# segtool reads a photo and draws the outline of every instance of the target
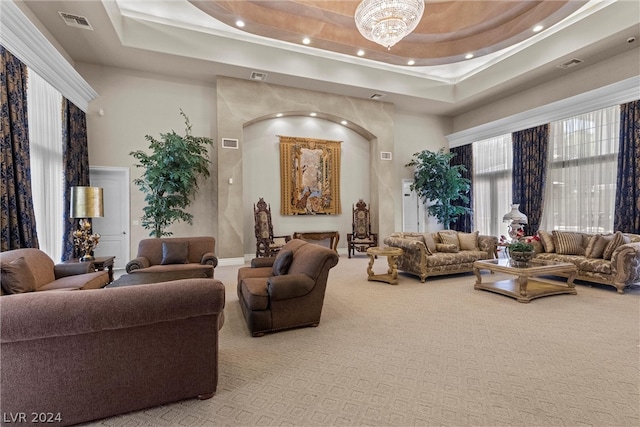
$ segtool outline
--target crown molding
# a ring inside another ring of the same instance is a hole
[[[609,85],[514,115],[448,135],[446,137],[451,148],[525,129],[527,129],[556,120],[598,110],[604,108],[640,99],[640,76],[636,76]]]
[[[98,95],[73,67],[34,25],[13,1],[1,0],[0,5],[0,43],[15,56],[44,79],[55,88],[66,98],[86,113],[90,101],[98,97]]]

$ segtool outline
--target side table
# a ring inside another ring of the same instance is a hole
[[[114,278],[113,271],[115,256],[107,256],[105,257],[95,257],[95,259],[87,262],[92,262],[94,265],[95,271],[102,271],[107,269],[109,278],[109,283],[113,282]],[[81,262],[76,258],[65,261],[68,263],[76,263]]]
[[[388,283],[394,285],[398,285],[397,258],[403,254],[403,250],[401,248],[393,247],[372,247],[367,249],[367,254],[370,258],[367,270],[368,276],[368,281],[379,281]],[[374,274],[373,267],[374,261],[377,256],[387,256],[388,267],[387,274]]]

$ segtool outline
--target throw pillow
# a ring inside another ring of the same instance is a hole
[[[625,240],[623,234],[618,230],[614,235],[612,239],[605,248],[603,252],[603,259],[610,260],[614,251],[621,245],[624,244]]]
[[[424,242],[428,252],[432,254],[437,251],[436,248],[436,244],[432,234],[430,233],[425,233],[423,236]]]
[[[538,234],[541,240],[542,245],[546,253],[551,253],[555,252],[555,247],[553,237],[551,233],[544,231],[540,231],[539,229]]]
[[[585,255],[585,249],[582,245],[582,233],[570,232],[565,232],[554,230],[552,232],[554,243],[556,253],[568,255]]]
[[[440,239],[443,244],[454,245],[459,249],[459,247],[458,232],[451,230],[445,230],[443,231],[439,231],[437,235],[441,238]]]
[[[470,233],[458,232],[457,236],[459,241],[460,250],[479,250],[478,241],[479,231],[474,231],[476,232]]]
[[[273,276],[286,275],[291,264],[293,259],[293,252],[289,250],[281,250],[276,257],[273,264],[272,268],[272,272]]]
[[[173,264],[183,264],[187,262],[189,243],[185,241],[185,242],[162,241],[162,251],[163,255],[161,263],[162,265]]]
[[[606,247],[615,236],[611,234],[609,235],[596,235],[592,236],[586,249],[585,254],[586,258],[603,258],[603,254]]]
[[[436,248],[437,252],[450,253],[455,253],[459,252],[459,247],[456,245],[452,244],[438,243],[437,245],[436,243]]]
[[[3,263],[0,267],[0,283],[5,294],[16,294],[35,291],[36,287],[36,282],[34,277],[27,265],[26,260],[22,256],[8,263]]]

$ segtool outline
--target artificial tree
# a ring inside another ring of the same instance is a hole
[[[411,190],[415,191],[425,204],[432,202],[427,209],[429,214],[436,217],[445,229],[449,229],[451,224],[457,221],[459,216],[472,211],[468,208],[454,204],[457,200],[468,203],[469,199],[467,195],[469,192],[471,183],[469,179],[463,177],[462,173],[467,169],[462,165],[451,165],[451,159],[456,155],[441,149],[437,152],[426,150],[413,154],[413,160],[404,166],[414,168],[414,182],[410,185]]]
[[[176,222],[183,221],[191,225],[193,221],[193,215],[185,210],[191,203],[198,189],[198,178],[210,176],[208,168],[210,162],[207,151],[207,146],[213,144],[213,140],[205,137],[198,137],[191,135],[191,124],[184,112],[179,110],[185,121],[185,135],[181,136],[174,131],[160,135],[160,140],[148,135],[144,137],[150,144],[151,155],[139,150],[129,153],[141,163],[134,165],[144,169],[143,175],[133,181],[145,195],[145,201],[147,205],[143,208],[144,214],[141,220],[143,228],[151,230],[150,236],[158,237],[173,235],[166,231],[167,227]]]

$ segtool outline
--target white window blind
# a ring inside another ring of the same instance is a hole
[[[611,232],[613,228],[613,213],[615,201],[617,161],[619,145],[619,105],[552,122],[550,130],[548,174],[545,191],[544,209],[540,229],[591,232]]]
[[[512,200],[512,141],[511,134],[504,135],[472,143],[474,164],[473,179],[474,228],[480,231],[480,234],[497,236],[506,235],[507,229],[502,220],[503,215],[509,211]]]
[[[62,254],[63,222],[63,200],[64,182],[63,169],[62,116],[61,112],[62,102],[62,97],[60,93],[30,68],[29,68],[27,98],[32,190],[37,232],[40,249],[46,253],[56,262],[60,262]]]

